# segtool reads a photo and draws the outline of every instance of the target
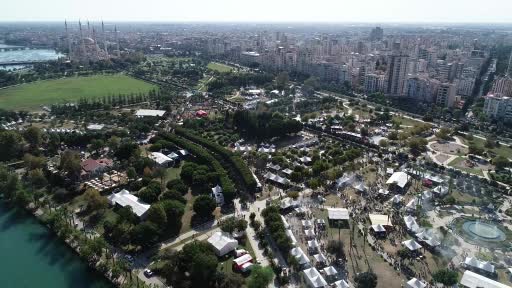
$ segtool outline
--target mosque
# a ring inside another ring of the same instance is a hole
[[[98,42],[95,26],[91,30],[91,25],[87,21],[87,29],[83,29],[81,21],[78,22],[79,28],[79,35],[71,35],[69,30],[67,21],[65,21],[66,42],[68,50],[68,54],[69,60],[82,62],[97,61],[109,59],[113,57],[120,57],[118,31],[116,25],[114,30],[115,34],[115,50],[109,52],[109,44],[113,44],[107,40],[107,37],[103,20],[101,24],[101,38]]]

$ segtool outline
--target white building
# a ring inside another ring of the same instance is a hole
[[[439,86],[436,100],[436,104],[441,106],[450,108],[453,107],[454,103],[455,103],[456,89],[455,84],[449,83],[443,83]]]
[[[142,201],[137,197],[131,194],[126,190],[124,189],[118,193],[114,193],[107,197],[111,205],[118,205],[124,207],[128,206],[132,208],[133,213],[135,213],[138,217],[143,218],[149,209],[151,205],[147,204]]]
[[[214,198],[218,206],[220,206],[224,205],[224,198],[222,186],[218,185],[212,188],[212,198]]]
[[[162,153],[158,152],[152,152],[149,156],[149,158],[156,162],[158,165],[166,167],[173,163],[173,160],[167,156]]]
[[[461,277],[460,283],[462,287],[471,288],[511,288],[510,286],[503,284],[483,276],[478,274],[471,271],[465,271],[462,278]]]
[[[512,122],[512,98],[504,96],[500,94],[490,94],[486,96],[485,95],[485,99],[483,111],[488,117],[506,122]]]
[[[140,109],[138,110],[137,110],[135,115],[138,117],[161,117],[167,112],[164,110],[158,110],[144,109]]]
[[[220,257],[225,255],[236,249],[238,245],[238,241],[230,236],[228,233],[222,232],[215,232],[207,241],[214,247],[216,255]]]

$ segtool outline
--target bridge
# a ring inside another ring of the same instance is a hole
[[[0,47],[0,53],[2,52],[17,51],[28,50],[43,49],[47,49],[50,47],[40,46],[42,47],[32,46],[28,47],[22,46],[9,46],[5,47]]]
[[[41,63],[47,62],[49,61],[43,60],[34,60],[32,61],[14,61],[0,62],[0,67],[4,66],[21,65],[29,65]]]

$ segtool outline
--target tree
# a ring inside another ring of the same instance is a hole
[[[15,131],[0,131],[0,151],[3,151],[0,154],[0,161],[5,161],[13,159],[19,156],[23,148],[23,140],[19,133]]]
[[[154,224],[158,227],[161,228],[166,227],[167,223],[167,216],[165,211],[162,205],[160,204],[153,204],[148,211],[146,220]]]
[[[336,256],[337,259],[345,259],[346,256],[344,250],[344,245],[342,241],[338,240],[330,240],[328,243],[327,248],[327,252],[331,254]]]
[[[281,91],[284,90],[289,80],[289,77],[287,72],[282,72],[278,74],[275,81],[276,81],[276,88]]]
[[[105,147],[105,143],[103,140],[99,139],[92,139],[89,145],[89,151],[93,152],[94,153],[98,153],[99,150]]]
[[[443,286],[447,286],[450,287],[458,283],[458,273],[455,271],[448,269],[443,269],[436,271],[432,276],[432,277],[435,282],[443,284]]]
[[[199,195],[195,200],[193,205],[193,209],[196,214],[201,218],[208,218],[212,216],[212,212],[216,209],[216,204],[215,200],[211,197],[207,195]]]
[[[389,144],[388,140],[384,139],[381,139],[379,142],[379,146],[383,148],[385,148],[389,146]]]
[[[233,273],[227,272],[229,273],[222,273],[221,279],[218,284],[216,288],[236,288],[243,287],[245,283],[245,279],[239,274]]]
[[[108,207],[108,202],[107,198],[101,195],[98,190],[91,188],[90,188],[86,190],[84,194],[84,198],[87,204],[87,209],[92,212],[102,210]]]
[[[247,287],[250,288],[264,288],[268,286],[272,280],[274,276],[274,274],[271,267],[267,266],[268,267],[262,267],[259,265],[254,265],[252,269],[251,273],[248,279],[247,280]]]
[[[450,140],[450,135],[452,131],[448,128],[445,128],[443,127],[436,132],[435,136],[441,139],[446,140]]]
[[[70,150],[66,150],[61,154],[60,165],[60,169],[68,174],[69,177],[76,179],[80,176],[81,168],[81,163],[80,156],[77,152]]]
[[[136,171],[134,167],[128,167],[127,172],[126,170],[127,176],[130,179],[134,179],[138,176],[137,175]]]
[[[502,170],[510,165],[510,161],[505,157],[500,155],[492,159],[492,164],[495,165],[497,171],[498,170]]]
[[[183,195],[187,193],[188,192],[188,188],[186,184],[180,179],[174,179],[169,181],[168,181],[166,185],[167,189],[176,191]]]
[[[182,268],[183,272],[186,271],[190,274],[190,279],[192,283],[192,287],[212,287],[211,283],[213,282],[217,272],[218,260],[213,250],[213,248],[208,242],[194,241],[183,246],[183,248],[179,256],[179,262],[178,266]]]
[[[130,233],[130,237],[132,244],[147,248],[157,243],[161,230],[154,224],[148,221],[147,222],[143,222],[135,226]]]
[[[32,184],[31,185],[37,188],[40,188],[46,186],[47,182],[47,181],[42,170],[43,169],[38,168],[33,170],[32,170],[28,172],[27,178],[28,182]]]
[[[31,149],[38,149],[42,143],[43,141],[43,135],[41,129],[38,128],[33,126],[31,126],[27,128],[23,134],[23,136],[26,141],[30,146]]]
[[[232,233],[236,230],[240,232],[242,232],[246,230],[247,226],[247,221],[243,219],[232,216],[225,219],[220,223],[220,226],[221,230],[225,232]]]
[[[470,143],[468,147],[468,153],[471,154],[478,155],[482,155],[484,153],[484,149],[482,147],[475,145],[477,144],[471,143]]]
[[[354,279],[354,280],[356,284],[356,288],[375,288],[377,285],[377,275],[371,271],[366,271],[368,272],[363,272],[356,275]]]
[[[47,161],[45,157],[42,157],[34,156],[30,154],[25,154],[23,158],[24,163],[27,168],[27,169],[32,170],[45,167]]]

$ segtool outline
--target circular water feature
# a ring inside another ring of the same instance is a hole
[[[474,221],[467,221],[463,223],[462,228],[463,232],[473,240],[488,242],[498,242],[506,240],[506,234],[502,231],[495,225],[490,223],[482,222],[472,220]]]

